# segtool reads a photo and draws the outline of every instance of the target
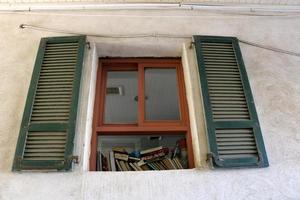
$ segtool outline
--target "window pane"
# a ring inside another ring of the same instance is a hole
[[[138,95],[137,94],[138,75],[137,71],[111,71],[107,73],[106,95],[105,100],[105,112],[104,123],[136,123],[137,121],[137,99],[134,98]]]
[[[176,69],[168,69],[146,68],[145,71],[145,115],[146,120],[179,120],[180,118],[177,81]]]

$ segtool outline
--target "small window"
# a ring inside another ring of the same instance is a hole
[[[178,89],[176,68],[145,68],[145,98],[146,102],[145,107],[145,118],[147,121],[156,120],[180,120],[179,98],[178,93]]]
[[[90,163],[90,169],[93,171],[128,171],[182,169],[194,167],[188,118],[186,100],[184,94],[184,84],[182,74],[181,59],[99,59],[97,94],[94,111],[94,127]]]
[[[138,75],[137,71],[107,71],[106,88],[105,101],[105,105],[104,114],[105,112],[104,123],[107,124],[120,124],[133,123],[137,123],[138,106],[136,97],[138,92]]]

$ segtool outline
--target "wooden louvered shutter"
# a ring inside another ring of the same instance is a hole
[[[70,37],[59,37],[45,38],[41,39],[28,94],[19,135],[13,166],[13,170],[70,170],[72,163],[73,142],[75,131],[78,99],[81,75],[85,45],[85,36],[74,36]]]
[[[235,167],[268,167],[268,162],[258,119],[250,87],[246,71],[240,50],[237,38],[229,37],[199,36],[194,36],[195,45],[199,70],[201,83],[202,94],[203,98],[210,152],[209,156],[214,166],[226,168]]]

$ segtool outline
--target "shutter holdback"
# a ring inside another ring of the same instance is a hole
[[[190,42],[189,49],[191,49],[195,46],[195,42],[191,41],[193,42]]]
[[[91,47],[90,42],[86,42],[87,48],[90,49],[91,49]]]
[[[223,166],[222,160],[223,161],[225,160],[218,158],[217,157],[214,153],[210,152],[211,153],[207,153],[207,161],[206,159],[207,162],[210,161],[215,163],[219,166]]]

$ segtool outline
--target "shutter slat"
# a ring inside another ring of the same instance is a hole
[[[222,46],[227,46],[232,47],[231,43],[223,43],[209,42],[202,42],[202,45],[205,45],[203,46],[207,45]]]
[[[29,131],[28,136],[47,136],[51,135],[54,136],[65,136],[65,133],[63,132],[30,132]]]
[[[35,99],[35,105],[39,105],[41,103],[45,103],[54,104],[58,103],[56,104],[69,104],[71,101],[67,98],[65,99]]]
[[[39,106],[51,106],[55,105],[60,106],[69,106],[70,102],[36,102],[36,104],[34,105]]]
[[[57,115],[58,115],[57,113],[65,113],[69,111],[69,107],[65,107],[65,109],[57,109],[57,107],[51,107],[51,109],[47,108],[49,109],[45,109],[44,107],[40,107],[40,109],[36,111],[34,111],[36,112],[32,115],[35,116],[37,115],[33,115],[39,113],[45,114],[50,113],[55,113]],[[69,116],[66,114],[59,114],[61,115],[59,116],[64,115]]]
[[[48,59],[50,60],[45,60],[44,63],[46,65],[53,64],[57,65],[56,64],[66,65],[70,65],[71,66],[76,64],[76,60],[72,59],[68,59],[60,60],[54,59],[52,60]]]
[[[69,118],[66,116],[67,117],[53,116],[48,116],[40,117],[42,116],[34,117],[33,115],[32,120],[33,123],[38,122],[49,123],[54,122],[58,122],[56,121],[60,122],[65,123],[67,122]]]
[[[65,84],[60,82],[58,84],[55,80],[55,82],[43,83],[38,86],[38,89],[67,89],[72,87],[72,81],[71,83],[69,82],[65,82]]]
[[[63,46],[68,46],[71,45],[76,46],[79,44],[76,42],[72,42],[58,43],[53,43],[49,42],[48,45],[48,47]]]
[[[74,74],[70,74],[66,75],[62,73],[60,74],[52,75],[54,74],[50,75],[52,74],[41,74],[40,78],[43,79],[49,79],[62,78],[60,79],[67,78],[73,78],[74,76]]]
[[[217,53],[204,53],[202,54],[206,57],[212,57],[212,56],[216,57],[227,58],[228,57],[232,58],[235,57],[231,54],[227,54]]]
[[[52,85],[63,84],[67,84],[72,85],[73,81],[72,79],[68,79],[64,78],[66,79],[58,79],[42,80],[40,81],[39,86],[46,85]]]
[[[65,67],[68,68],[72,68],[76,67],[74,65],[74,63],[66,63],[63,62],[59,63],[44,63],[42,64],[45,69],[51,68],[55,69],[56,68],[60,68],[60,69]]]
[[[75,72],[75,69],[71,67],[69,68],[57,68],[59,69],[55,68],[57,69],[49,68],[43,68],[42,73],[51,73],[49,72],[53,73],[66,72]]]
[[[205,55],[206,54],[213,54],[224,55],[228,55],[232,56],[233,51],[228,51],[218,50],[214,49],[216,50],[209,49],[205,49],[207,50],[203,50],[203,54]]]
[[[57,92],[68,92],[72,91],[72,88],[70,87],[62,87],[50,88],[46,88],[40,87],[38,92],[36,93],[41,92],[39,93],[50,92],[54,92],[52,91]]]
[[[27,149],[26,148],[25,153],[45,153],[43,152],[48,153],[64,153],[64,149]]]
[[[240,98],[244,96],[241,94],[237,94],[233,93],[235,94],[225,93],[217,93],[211,92],[211,96],[212,98],[215,97],[240,97]]]
[[[64,53],[48,52],[49,53],[45,53],[44,56],[45,58],[60,57],[75,57],[77,56],[77,52],[72,53],[68,52]]]
[[[59,111],[55,113],[49,113],[47,109],[47,111],[42,110],[44,111],[34,112],[32,115],[32,117],[54,117],[59,116],[63,117],[61,116],[67,116],[65,117],[69,116],[69,113],[64,113]]]
[[[56,75],[62,75],[63,72],[65,76],[66,75],[72,75],[73,76],[74,75],[74,71],[69,71],[65,70],[65,71],[56,72],[50,71],[43,71],[41,72],[41,76],[45,76]]]

